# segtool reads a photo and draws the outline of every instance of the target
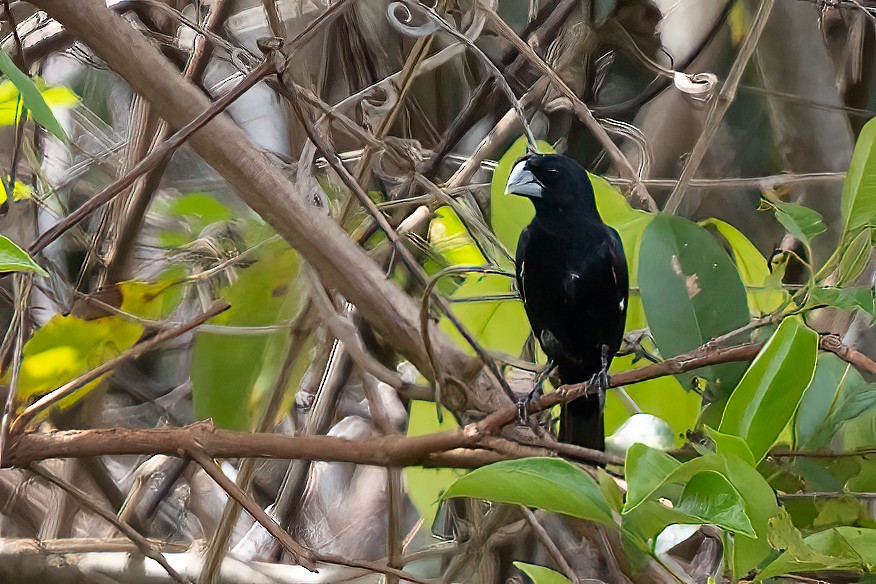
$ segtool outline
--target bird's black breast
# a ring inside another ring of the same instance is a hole
[[[614,230],[595,220],[562,229],[547,229],[536,220],[521,235],[517,252],[517,282],[533,331],[545,352],[557,363],[560,378],[563,383],[579,383],[587,380],[601,369],[602,344],[609,347],[609,360],[619,349],[623,334],[628,290],[626,263],[619,238]]]

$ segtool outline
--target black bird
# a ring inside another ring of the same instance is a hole
[[[516,255],[517,285],[535,336],[557,370],[560,383],[570,384],[592,381],[598,389],[595,394],[583,397],[564,406],[560,422],[560,441],[596,449],[604,449],[604,427],[602,414],[608,365],[619,349],[623,337],[628,297],[628,276],[626,260],[618,233],[603,222],[597,210],[593,188],[586,172],[577,162],[565,156],[532,154],[517,162],[511,172],[507,186],[507,193],[529,197],[536,210],[534,219],[520,235]]]

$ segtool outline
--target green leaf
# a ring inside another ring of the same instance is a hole
[[[464,474],[460,469],[438,468],[407,467],[404,470],[406,480],[407,492],[424,521],[425,526],[432,527],[438,509],[438,501],[453,482]],[[459,428],[453,416],[446,412],[439,421],[435,403],[419,400],[411,400],[407,433],[408,437],[430,434],[437,432],[455,430]]]
[[[646,500],[666,479],[670,474],[682,465],[677,460],[668,454],[640,443],[636,443],[628,450],[625,463],[625,478],[627,482],[627,497],[623,512],[625,514],[629,513]]]
[[[535,584],[571,584],[570,580],[558,572],[542,566],[516,561],[512,564],[521,571]]]
[[[740,494],[728,481],[723,475],[715,471],[707,470],[698,473],[691,478],[685,486],[679,503],[677,507],[678,511],[701,520],[705,523],[717,525],[722,528],[754,538],[756,535],[749,519],[744,510],[744,503]]]
[[[429,230],[429,241],[435,251],[445,259],[450,266],[478,266],[486,264],[486,259],[470,235],[455,211],[447,206],[441,206],[435,210],[435,216],[430,223]]]
[[[787,231],[808,246],[813,238],[826,230],[822,217],[817,211],[795,203],[783,202],[771,197],[764,200],[768,206],[774,210],[776,218]]]
[[[753,467],[756,466],[756,462],[747,444],[740,437],[728,434],[725,434],[706,426],[705,430],[707,434],[713,441],[716,447],[716,451],[719,455],[730,456],[735,456]]]
[[[827,305],[842,310],[850,311],[860,309],[872,316],[876,316],[876,308],[874,308],[874,291],[870,288],[860,288],[856,287],[850,288],[816,287],[810,291],[808,303],[810,307],[814,307]]]
[[[57,314],[35,332],[24,346],[23,355],[17,390],[17,399],[22,404],[50,392],[129,349],[140,339],[144,331],[143,326],[116,316],[110,316],[87,320],[71,315],[66,316]],[[103,377],[85,386],[59,402],[57,407],[64,408],[72,405],[101,383]],[[3,377],[8,382],[8,370]]]
[[[655,487],[651,488],[652,482],[645,490],[651,489],[645,496],[645,503],[631,502],[630,509],[624,508],[623,528],[640,541],[655,537],[664,526],[673,523],[695,523],[699,521],[676,509],[666,510],[656,500],[661,497],[677,501],[683,496],[683,487],[696,475],[704,471],[715,471],[724,477],[735,489],[743,500],[745,512],[757,537],[751,537],[739,532],[735,540],[734,555],[738,573],[746,573],[766,558],[770,551],[766,538],[769,519],[779,511],[774,491],[756,469],[738,457],[708,454],[679,465],[664,475]],[[636,498],[641,498],[641,494],[636,494]]]
[[[668,358],[693,350],[709,340],[749,323],[749,312],[745,290],[737,270],[724,250],[706,230],[684,218],[660,214],[650,222],[643,235],[639,260],[639,284],[646,317],[652,334],[662,356]],[[712,366],[698,370],[696,374],[710,381],[709,390],[713,397],[724,395],[735,385],[744,370],[743,364],[726,364]],[[686,374],[681,379],[690,380],[693,374]]]
[[[862,230],[846,247],[841,257],[838,269],[838,278],[837,282],[838,286],[842,287],[858,278],[867,267],[872,251],[872,229],[868,228]]]
[[[499,295],[506,296],[514,293],[514,278],[496,275],[471,274],[464,281],[451,295],[453,313],[479,343],[486,348],[516,356],[520,355],[531,331],[523,304],[519,299],[491,300],[460,302],[469,299],[475,299]],[[473,353],[472,349],[449,319],[445,317],[439,321],[439,327],[464,350]]]
[[[615,525],[606,501],[596,481],[586,472],[579,467],[561,459],[536,457],[494,463],[474,470],[456,481],[444,494],[444,498],[469,497],[536,508],[590,520],[609,525]]]
[[[848,363],[831,353],[823,353],[818,356],[814,377],[805,392],[796,415],[795,430],[795,441],[797,449],[817,449],[827,445],[843,423],[860,415],[876,403],[876,385],[867,383],[858,371]]]
[[[793,416],[805,389],[811,381],[814,372],[818,345],[818,335],[807,327],[799,317],[789,317],[784,319],[776,331],[755,359],[732,394],[725,408],[719,430],[723,433],[741,437],[748,445],[756,461],[762,460]]]
[[[779,308],[787,295],[779,283],[773,283],[770,277],[769,262],[745,235],[729,223],[716,219],[708,219],[700,222],[700,225],[718,234],[730,246],[731,255],[744,285],[749,288],[748,297],[751,308],[759,314],[767,314]]]
[[[260,255],[254,264],[240,271],[235,282],[220,291],[220,296],[228,301],[232,308],[211,321],[215,325],[226,325],[228,329],[200,330],[196,333],[192,359],[191,374],[193,401],[196,416],[201,419],[212,418],[217,426],[237,430],[251,430],[256,417],[254,407],[258,402],[257,397],[270,388],[283,358],[283,354],[288,338],[288,331],[283,328],[251,329],[237,332],[235,327],[269,327],[292,318],[297,309],[299,296],[293,284],[298,271],[298,255],[285,242],[278,240],[264,246]]]
[[[794,526],[791,517],[786,509],[780,507],[779,514],[769,520],[769,529],[768,540],[771,547],[780,552],[785,552],[787,556],[799,565],[821,566],[825,569],[840,569],[844,567],[851,567],[848,560],[820,553],[808,545],[799,529]]]
[[[499,161],[493,173],[490,191],[491,195],[490,208],[491,224],[496,235],[508,250],[512,251],[516,249],[520,233],[531,220],[534,215],[533,205],[524,197],[506,195],[505,191],[508,179],[514,164],[526,154],[527,138],[522,136],[506,151]],[[541,153],[554,153],[553,147],[548,143],[540,140],[535,147]]]
[[[761,581],[784,574],[796,574],[832,570],[872,572],[876,563],[876,529],[868,529],[852,527],[836,527],[809,535],[803,541],[808,550],[797,545],[793,551],[800,557],[795,557],[790,549],[782,554],[758,573],[755,582]]]
[[[33,194],[32,188],[17,179],[16,179],[13,186],[13,201],[17,201],[31,198]],[[0,179],[0,205],[1,205],[9,200],[7,186],[9,179],[9,175]]]
[[[43,96],[31,78],[15,66],[11,59],[4,51],[0,51],[0,69],[21,93],[23,103],[35,121],[60,139],[66,141],[67,137],[62,127],[55,117]]]
[[[844,235],[850,233],[863,226],[873,224],[876,217],[876,152],[874,152],[874,140],[876,140],[876,122],[872,118],[860,131],[843,187],[841,203],[841,209],[844,228]]]
[[[45,278],[49,274],[38,264],[21,248],[7,237],[0,235],[0,273],[5,272],[33,272]]]

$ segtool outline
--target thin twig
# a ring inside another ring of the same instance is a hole
[[[297,563],[311,571],[316,571],[315,565],[312,560],[312,554],[295,541],[291,535],[287,532],[264,511],[252,497],[226,476],[212,458],[201,449],[196,447],[187,448],[187,454],[204,469],[207,474],[233,499],[244,509],[282,545],[293,557]]]
[[[762,0],[748,33],[730,70],[722,88],[714,100],[705,122],[704,128],[691,153],[682,171],[678,181],[665,204],[664,212],[671,214],[676,213],[687,191],[691,179],[698,169],[708,150],[724,116],[733,102],[741,79],[758,43],[774,4],[774,0]]]
[[[134,543],[143,555],[157,562],[173,580],[181,584],[185,584],[189,582],[172,567],[162,553],[157,549],[155,545],[144,537],[128,523],[121,521],[111,512],[106,510],[88,495],[75,486],[48,471],[37,464],[33,463],[26,466],[28,470],[60,488],[74,498],[83,506],[116,527],[119,531]]]
[[[549,79],[551,83],[564,97],[570,101],[574,112],[581,122],[586,126],[612,159],[620,172],[636,182],[634,186],[634,192],[649,209],[653,211],[657,209],[656,204],[644,186],[639,182],[640,178],[621,150],[612,140],[605,129],[594,116],[592,112],[560,77],[552,67],[547,63],[524,41],[515,32],[493,9],[482,4],[480,9],[484,10],[494,29],[502,36],[511,43],[544,75]]]
[[[38,236],[28,249],[31,254],[38,253],[72,227],[79,223],[95,210],[108,202],[128,188],[142,175],[160,166],[165,158],[185,142],[193,134],[225,110],[229,105],[264,78],[276,72],[276,63],[270,59],[265,59],[257,68],[252,71],[232,89],[217,100],[207,109],[172,135],[137,164],[123,177],[98,193],[81,206]]]

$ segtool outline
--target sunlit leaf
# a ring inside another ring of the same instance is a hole
[[[708,229],[713,230],[723,238],[730,247],[731,255],[744,285],[749,289],[748,296],[750,308],[759,314],[766,314],[778,309],[787,295],[779,283],[773,284],[770,277],[769,262],[746,236],[733,226],[723,221],[716,219],[707,219],[700,224]]]
[[[429,241],[434,251],[443,257],[449,265],[460,266],[479,266],[486,263],[486,259],[454,210],[447,206],[443,206],[435,209],[435,216],[430,223],[429,230]]]
[[[662,356],[668,358],[693,350],[709,340],[747,324],[750,319],[745,290],[735,267],[726,253],[706,230],[682,217],[665,215],[659,215],[650,222],[643,235],[639,260],[639,284],[648,325]],[[708,380],[710,393],[714,397],[727,393],[739,379],[745,366],[737,363],[712,366],[698,370],[697,375]],[[690,379],[693,375],[684,375],[682,379]]]
[[[558,572],[542,566],[516,561],[512,564],[526,575],[534,584],[571,584],[570,580]]]
[[[841,203],[841,209],[844,228],[844,236],[864,226],[876,223],[876,151],[874,151],[874,141],[876,141],[876,120],[872,119],[865,124],[860,133],[855,147],[843,187]]]
[[[48,276],[48,273],[40,266],[21,248],[7,237],[0,235],[0,273],[5,272],[33,272],[41,276]]]
[[[495,463],[476,469],[456,481],[444,494],[444,498],[465,497],[484,499],[496,502],[522,505],[595,521],[608,525],[614,525],[609,508],[597,483],[590,475],[579,467],[561,459],[551,458],[526,458]]]
[[[29,76],[17,68],[10,58],[4,51],[0,51],[0,70],[7,76],[9,81],[20,93],[24,105],[37,123],[44,127],[61,140],[66,140],[66,135],[62,127],[55,117],[46,99]],[[9,102],[18,102],[17,97],[3,102],[4,110],[8,109]],[[15,106],[13,106],[13,118],[10,124],[15,122]],[[4,112],[0,110],[0,117]],[[61,100],[67,99],[65,95]],[[0,124],[4,120],[0,118]]]
[[[753,362],[732,394],[725,408],[719,431],[741,437],[748,445],[756,461],[760,461],[774,444],[794,414],[804,391],[811,381],[814,372],[818,343],[818,335],[806,326],[799,317],[789,317],[784,320]]]
[[[110,316],[89,320],[84,320],[72,315],[66,316],[58,314],[37,330],[25,345],[17,389],[17,399],[24,404],[55,389],[129,349],[140,339],[144,330],[142,326],[117,316]],[[70,406],[100,384],[102,378],[88,384],[57,404],[61,408]],[[4,378],[9,377],[6,371]]]
[[[33,192],[31,188],[20,180],[16,179],[13,186],[13,201],[17,201],[31,198]],[[9,200],[7,186],[9,177],[8,176],[0,180],[0,206]]]

